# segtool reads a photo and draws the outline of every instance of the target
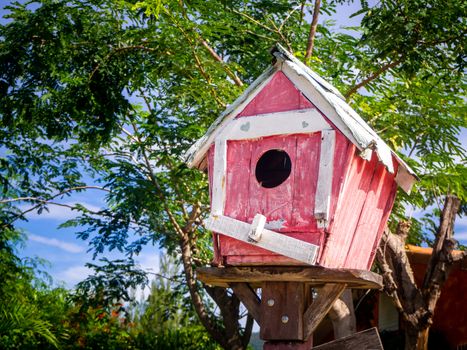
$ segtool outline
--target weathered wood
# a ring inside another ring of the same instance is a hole
[[[313,213],[317,179],[317,174],[308,169],[317,169],[319,165],[319,157],[320,133],[311,134],[289,135],[258,140],[228,141],[227,180],[225,215],[247,223],[252,222],[254,216],[259,213],[265,215],[268,219],[266,228],[318,246],[324,242],[324,231],[317,228]],[[297,261],[267,251],[255,246],[221,235],[219,239],[222,257],[225,264],[237,265],[272,264],[297,264]],[[278,187],[265,189],[259,185],[255,177],[256,160],[268,149],[282,149],[289,154],[292,164],[292,170],[288,179]]]
[[[378,332],[376,328],[371,328],[371,329],[360,332],[347,337],[343,338],[314,347],[313,346],[313,350],[379,350],[383,350],[383,348]]]
[[[261,327],[262,323],[260,306],[261,308],[261,300],[253,289],[246,283],[240,283],[230,283],[229,286],[244,305],[246,307],[250,314]]]
[[[397,177],[396,181],[401,181],[404,190],[408,190],[416,178],[412,170],[395,154],[348,104],[337,90],[281,47],[277,46],[273,54],[277,60],[274,66],[270,67],[256,80],[244,92],[215,122],[208,131],[186,154],[187,163],[193,167],[204,164],[203,160],[207,151],[219,132],[235,117],[261,114],[286,110],[316,107],[354,144],[361,150],[367,150],[370,155],[373,148],[378,155],[378,158],[388,167],[389,171],[393,172],[393,155],[396,160],[406,171]]]
[[[364,270],[340,269],[333,269],[315,266],[251,266],[249,267],[203,267],[197,269],[197,277],[206,284],[211,285],[227,287],[229,283],[236,282],[243,282],[251,284],[254,287],[260,287],[262,282],[302,282],[312,286],[320,286],[330,283],[340,283],[347,284],[348,288],[378,289],[382,289],[382,277],[375,273]]]
[[[192,145],[185,155],[186,162],[189,167],[196,167],[202,170],[206,169],[201,166],[204,158],[211,145],[213,144],[219,130],[223,128],[245,108],[255,97],[272,79],[275,73],[281,69],[278,65],[268,68],[246,89],[244,91],[241,96],[236,99],[235,102],[228,107],[211,126],[203,137],[199,139],[196,143]]]
[[[281,70],[274,74],[274,75],[270,81],[248,104],[238,115],[237,118],[242,117],[268,113],[275,112],[297,109],[312,108],[313,106],[293,84],[285,75]]]
[[[277,135],[295,134],[306,133],[311,133],[331,128],[322,116],[316,109],[303,109],[301,110],[292,110],[248,117],[236,119],[230,122],[215,139],[238,140],[253,139]]]
[[[305,339],[308,339],[322,320],[326,315],[329,311],[333,304],[340,296],[346,288],[346,284],[340,284],[330,283],[319,289],[317,298],[313,302],[307,309],[303,317],[304,321],[304,330],[303,330]]]
[[[346,178],[345,184],[339,197],[339,201],[333,222],[328,230],[330,232],[323,256],[320,262],[323,265],[329,267],[346,267],[345,262],[349,248],[358,225],[361,212],[365,202],[377,162],[376,156],[369,162],[361,158],[355,154],[350,168]],[[366,261],[364,265],[366,268]]]
[[[320,153],[320,159],[318,181],[316,192],[314,214],[320,228],[327,227],[329,220],[330,203],[331,201],[332,184],[334,169],[333,165],[335,144],[335,130],[323,130],[321,134],[322,139]]]
[[[297,260],[311,265],[315,263],[319,247],[315,245],[286,236],[266,229],[262,231],[261,238],[258,242],[253,241],[248,237],[251,230],[251,225],[241,221],[224,216],[210,216],[205,222],[205,226],[212,231],[226,235],[239,240]]]
[[[392,199],[391,192],[394,181],[394,174],[391,174],[382,163],[377,163],[376,169],[372,179],[366,199],[359,217],[358,224],[353,235],[353,239],[348,249],[347,257],[345,263],[345,267],[350,268],[358,268],[362,269],[367,267],[374,246],[374,242],[379,233],[380,224],[384,216],[384,212],[388,199]]]
[[[225,195],[225,186],[226,172],[227,162],[226,151],[227,145],[225,140],[220,139],[216,139],[214,151],[214,164],[213,171],[214,169],[213,180],[212,178],[213,183],[211,191],[212,192],[211,207],[211,213],[217,215],[221,215],[224,213]]]
[[[261,307],[262,321],[260,331],[260,338],[266,340],[303,340],[303,314],[305,307],[305,284],[297,282],[266,282],[262,284],[261,303]]]

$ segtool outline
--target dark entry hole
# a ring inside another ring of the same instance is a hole
[[[262,155],[258,161],[256,166],[255,173],[256,178],[262,187],[269,188],[273,188],[278,186],[284,182],[289,176],[291,172],[291,160],[288,154],[282,150],[269,150]]]

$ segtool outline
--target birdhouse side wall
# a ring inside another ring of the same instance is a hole
[[[355,152],[340,195],[335,215],[330,227],[324,250],[319,263],[325,267],[342,268],[368,269],[372,264],[378,244],[392,208],[397,187],[394,180],[394,174],[390,173],[383,164],[379,162],[375,153],[370,161],[364,160]]]

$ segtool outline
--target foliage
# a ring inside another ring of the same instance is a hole
[[[19,232],[11,230],[4,230],[0,236],[0,274],[2,278],[0,285],[0,344],[3,349],[31,349],[36,348],[51,349],[58,348],[60,341],[67,338],[67,331],[61,324],[62,316],[66,307],[66,292],[60,288],[49,290],[46,286],[46,281],[36,278],[35,274],[40,272],[38,268],[38,261],[29,259],[22,259],[17,256],[16,249],[21,240]]]

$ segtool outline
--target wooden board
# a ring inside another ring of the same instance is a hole
[[[215,232],[220,233],[252,245],[260,247],[269,251],[274,252],[311,265],[315,263],[319,247],[315,245],[269,230],[263,230],[261,238],[258,242],[249,240],[249,234],[251,230],[251,225],[238,220],[223,216],[210,216],[205,222],[205,227]]]
[[[328,283],[346,283],[348,288],[375,289],[382,289],[382,277],[375,273],[364,270],[340,269],[333,269],[315,266],[252,266],[250,267],[203,267],[197,269],[197,278],[206,284],[218,286],[227,287],[229,283],[236,282],[243,282],[248,283],[256,288],[260,287],[262,282],[301,282],[309,284],[311,286],[321,286]]]
[[[305,308],[306,299],[305,290],[305,284],[298,282],[266,282],[262,284],[261,301],[261,312],[262,318],[261,322],[260,335],[261,339],[270,340],[303,340],[303,315]]]
[[[292,83],[282,71],[278,71],[267,84],[244,109],[237,117],[249,116],[267,113],[283,111],[295,109],[301,109],[314,107]]]
[[[394,182],[394,174],[389,173],[386,168],[382,163],[378,163],[363,207],[359,219],[358,224],[353,235],[353,239],[349,248],[345,265],[348,268],[358,268],[363,269],[367,267],[378,234],[378,230],[384,217],[384,212],[387,205],[387,201],[391,194],[392,186]]]
[[[311,348],[314,350],[376,350],[383,350],[383,348],[378,332],[376,328],[371,328],[371,329],[356,333],[350,336],[346,337]]]
[[[366,199],[377,163],[376,154],[370,162],[364,160],[355,154],[350,168],[341,194],[339,200],[333,223],[329,229],[330,233],[320,260],[320,264],[327,267],[345,267],[345,261],[356,229],[358,225],[359,218]],[[370,238],[372,242],[374,238]]]

